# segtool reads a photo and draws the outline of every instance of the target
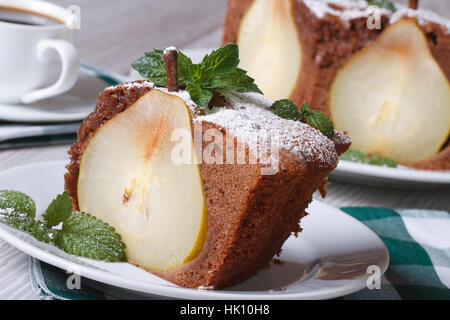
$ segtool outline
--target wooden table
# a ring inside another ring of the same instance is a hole
[[[63,7],[72,4],[80,5],[82,17],[81,29],[77,32],[76,41],[82,60],[105,69],[126,74],[130,71],[130,63],[144,52],[156,48],[163,48],[173,44],[179,48],[206,48],[220,46],[223,20],[226,9],[226,0],[135,0],[131,1],[115,0],[54,0]],[[395,208],[420,208],[442,210],[450,210],[450,187],[430,190],[412,190],[368,187],[332,182],[328,188],[329,192],[325,202],[334,206],[383,206]],[[0,241],[0,299],[37,299],[38,297],[32,290],[29,282],[27,256],[19,251]],[[0,152],[0,171],[19,165],[50,160],[67,159],[68,145],[9,150]],[[429,7],[450,18],[450,4],[448,0],[436,0],[434,1],[422,1],[421,7]]]

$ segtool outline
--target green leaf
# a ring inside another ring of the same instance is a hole
[[[182,86],[187,86],[187,84],[193,81],[192,75],[191,74],[190,67],[192,64],[192,60],[180,51],[178,53],[178,63],[177,61],[178,75],[179,85]]]
[[[67,217],[71,214],[72,210],[72,201],[69,196],[67,192],[64,193],[57,196],[50,204],[46,211],[43,215],[44,221],[51,227],[55,226],[62,222],[64,222]]]
[[[383,166],[394,168],[397,168],[398,165],[397,164],[395,161],[389,158],[382,158],[380,165]]]
[[[191,98],[198,106],[202,107],[206,107],[209,103],[212,98],[213,94],[211,90],[206,89],[202,89],[200,86],[193,84],[189,84],[186,90],[189,94]]]
[[[253,92],[262,93],[254,82],[254,79],[248,76],[246,71],[238,68],[239,60],[239,52],[237,44],[227,44],[205,56],[200,64],[193,64],[190,58],[185,55],[181,52],[178,52],[178,80],[180,86],[186,86],[192,100],[200,107],[206,107],[210,101],[215,90],[245,92]],[[131,66],[140,73],[145,78],[149,79],[157,85],[167,87],[167,82],[163,54],[163,50],[155,49],[154,51],[145,53],[145,56],[138,59]]]
[[[272,112],[279,116],[280,117],[285,119],[301,121],[302,119],[302,115],[298,110],[297,105],[294,104],[291,100],[287,99],[283,99],[274,102],[271,107]]]
[[[306,122],[313,127],[319,130],[328,137],[333,138],[334,134],[334,128],[332,123],[326,115],[321,112],[317,110],[311,110],[311,109],[308,103],[303,103],[299,111],[297,106],[291,100],[287,99],[283,99],[277,101],[272,104],[271,109],[274,113],[283,118],[293,120],[302,121]]]
[[[317,110],[312,110],[309,104],[306,102],[301,105],[300,110],[302,117],[308,124],[317,129],[330,138],[334,138],[334,128],[332,123],[326,115],[321,112]]]
[[[13,227],[31,234],[39,241],[51,242],[54,236],[54,231],[41,221],[35,221],[36,208],[34,200],[25,194],[17,191],[1,190],[0,193],[0,222],[1,222]]]
[[[68,253],[92,259],[115,262],[118,261],[125,261],[125,245],[121,240],[121,236],[115,232],[113,227],[89,214],[75,211],[69,215],[63,224],[62,230],[57,233],[54,241],[57,246]]]
[[[397,167],[397,163],[393,160],[389,158],[382,157],[378,154],[373,154],[375,155],[372,155],[366,159],[366,163],[373,165],[382,166],[393,167],[393,168]]]
[[[372,155],[368,157],[365,152],[358,150],[348,150],[339,157],[342,160],[350,161],[360,163],[373,165],[380,166],[385,166],[395,168],[397,167],[397,163],[393,160],[389,158],[383,157],[377,154]]]
[[[313,110],[308,114],[304,115],[307,123],[309,124],[313,127],[319,130],[324,134],[329,137],[332,138],[334,137],[334,128],[332,123],[327,116],[318,110]]]
[[[133,68],[138,71],[141,76],[148,79],[154,83],[159,86],[167,87],[167,82],[165,66],[164,61],[164,55],[163,50],[155,49],[151,52],[146,52],[144,56],[137,59],[132,65]],[[192,64],[192,60],[181,52],[178,52],[178,62],[177,62],[179,86],[186,86],[188,83],[193,81],[192,77],[190,73],[190,67]]]
[[[310,105],[306,102],[301,105],[300,112],[304,115],[306,115],[310,113],[311,112]]]
[[[189,66],[190,73],[192,78],[192,82],[199,83],[201,83],[200,77],[201,78],[202,69],[200,64],[193,64]]]
[[[27,195],[18,191],[8,190],[0,190],[0,214],[3,214],[9,211],[13,210],[16,214],[23,214],[32,218],[34,218],[36,214],[36,207],[35,203],[33,199]]]
[[[163,55],[163,50],[156,49],[151,52],[146,52],[144,56],[137,59],[132,65],[133,68],[138,71],[141,76],[148,79],[154,83],[159,86],[167,86],[166,74]]]
[[[340,159],[343,160],[350,161],[354,162],[365,163],[366,161],[367,156],[366,156],[365,152],[358,150],[348,150],[340,156]]]
[[[207,72],[222,73],[226,73],[232,71],[236,69],[239,63],[239,50],[237,44],[228,44],[218,49],[213,51],[208,55],[204,57],[201,63],[202,68]]]
[[[380,8],[385,8],[393,12],[397,11],[396,10],[395,4],[390,0],[366,0],[369,4],[374,5]]]
[[[208,84],[204,84],[206,88],[211,88],[226,91],[249,92],[253,92],[262,93],[259,89],[254,82],[254,79],[248,76],[246,71],[242,69],[237,68],[231,73],[223,77],[219,74],[211,78]]]

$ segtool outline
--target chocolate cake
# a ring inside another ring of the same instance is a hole
[[[82,157],[91,139],[104,124],[125,111],[153,90],[160,90],[183,98],[191,109],[194,127],[202,134],[211,128],[231,136],[233,140],[227,140],[223,149],[223,164],[211,163],[200,163],[200,169],[207,213],[207,232],[203,248],[195,258],[172,270],[147,270],[183,287],[205,287],[222,288],[239,283],[266,267],[274,256],[279,253],[283,244],[288,237],[301,231],[299,221],[307,214],[305,210],[312,199],[313,194],[317,189],[324,195],[327,176],[337,165],[339,155],[348,149],[350,141],[344,133],[336,130],[332,140],[316,129],[299,121],[288,120],[280,118],[267,109],[272,103],[257,94],[222,93],[214,100],[223,106],[213,113],[204,115],[196,113],[196,107],[184,91],[173,93],[154,86],[150,81],[137,81],[105,89],[99,96],[95,109],[83,122],[78,132],[78,140],[69,151],[71,158],[65,177],[65,187],[73,200],[74,208],[79,209],[77,188]],[[257,154],[256,149],[270,142],[272,129],[278,132],[280,149],[276,170],[268,174],[262,173],[274,155],[272,150],[266,158],[258,158],[257,164],[247,161],[243,164],[227,163],[228,151],[243,149],[248,160],[251,154]],[[197,150],[205,150],[209,142],[203,141]],[[138,265],[136,261],[128,261]]]
[[[380,28],[371,29],[367,27],[368,18],[374,13],[368,10],[370,4],[365,0],[295,0],[290,2],[302,50],[301,59],[301,71],[296,84],[289,98],[298,104],[307,101],[315,108],[330,116],[330,91],[334,80],[339,70],[357,53],[377,39],[382,32],[395,23],[403,19],[412,19],[416,20],[420,28],[426,36],[429,48],[446,77],[450,82],[450,22],[436,14],[425,10],[413,9],[397,4],[395,13],[385,8],[380,9]],[[229,0],[222,43],[238,43],[239,29],[246,13],[256,0]],[[403,164],[417,168],[435,170],[450,169],[450,146],[447,142],[438,154],[431,158],[417,162],[403,162]],[[347,128],[338,128],[345,131]]]

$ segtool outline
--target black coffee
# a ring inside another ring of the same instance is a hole
[[[35,26],[46,26],[63,24],[63,22],[55,18],[39,13],[22,9],[0,6],[0,22],[4,22],[24,25]]]

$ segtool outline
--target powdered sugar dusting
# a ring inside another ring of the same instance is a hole
[[[370,9],[371,5],[365,0],[302,0],[304,4],[308,7],[315,16],[319,18],[324,18],[327,14],[338,17],[345,22],[354,19],[371,16],[374,12]],[[433,12],[422,9],[411,9],[406,6],[396,3],[396,12],[392,12],[385,8],[380,8],[380,14],[389,17],[390,23],[394,23],[404,17],[416,18],[419,24],[423,24],[431,22],[444,26],[447,30],[447,32],[450,32],[450,21]]]
[[[188,92],[184,90],[179,90],[178,92],[170,91],[169,92],[167,88],[159,87],[158,86],[157,90],[173,95],[177,96],[183,99],[188,107],[190,108],[192,114],[194,111],[194,110],[197,106],[191,99],[191,98]]]
[[[165,54],[166,54],[171,51],[175,51],[178,49],[174,46],[170,46],[166,48],[165,48],[163,52]]]
[[[153,82],[146,80],[145,80],[141,82],[132,82],[124,83],[112,86],[110,86],[104,89],[105,91],[112,90],[113,90],[119,87],[123,87],[128,89],[135,88],[141,88],[145,87],[150,88],[155,88],[155,84]]]
[[[278,136],[280,148],[291,152],[307,165],[313,163],[321,167],[327,167],[337,163],[338,158],[333,141],[327,137],[318,130],[302,122],[284,119],[277,116],[267,108],[272,104],[268,100],[257,94],[240,94],[222,93],[232,105],[234,108],[223,108],[212,114],[197,117],[196,120],[206,121],[214,123],[227,129],[231,134],[247,144],[249,148],[254,150],[258,145],[270,145],[274,133]]]
[[[116,85],[105,88],[105,91],[109,90],[113,90],[118,88],[121,87],[128,89],[137,88],[149,88],[154,89],[173,95],[177,96],[183,99],[191,110],[192,113],[193,111],[196,106],[196,104],[192,101],[188,92],[184,90],[180,90],[177,92],[171,92],[167,90],[169,89],[162,87],[158,87],[152,82],[148,80],[143,80],[145,81],[137,82],[130,82]]]
[[[450,32],[450,21],[444,18],[433,12],[421,9],[416,10],[403,6],[398,6],[396,11],[391,17],[389,22],[394,23],[404,17],[416,18],[419,24],[423,24],[431,22],[444,26],[447,30],[447,32]]]
[[[324,18],[327,14],[340,17],[343,21],[364,17],[368,17],[371,13],[368,9],[370,5],[368,4],[366,0],[303,0],[306,6],[313,12],[316,17],[320,18]],[[392,12],[384,8],[381,8],[381,14],[389,14]],[[335,9],[338,7],[343,9],[341,10]]]

